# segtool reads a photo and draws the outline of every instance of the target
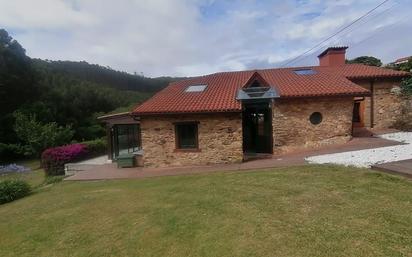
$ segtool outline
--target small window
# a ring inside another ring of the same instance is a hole
[[[261,85],[258,80],[256,80],[249,86],[252,88],[261,87]]]
[[[187,87],[185,91],[186,92],[202,92],[206,89],[207,85],[193,85],[188,87]]]
[[[294,70],[294,73],[298,75],[311,75],[316,74],[316,71],[312,69],[301,69],[297,70]]]
[[[323,118],[321,113],[319,112],[315,112],[311,114],[309,119],[310,121],[313,125],[317,125],[321,123]]]
[[[194,122],[189,122],[191,123],[176,123],[175,125],[176,141],[176,148],[179,149],[198,149],[198,123]]]

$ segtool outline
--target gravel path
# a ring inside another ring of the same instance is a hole
[[[310,163],[323,164],[336,164],[348,166],[365,167],[371,167],[372,165],[403,160],[412,159],[412,132],[396,132],[398,133],[393,133],[381,135],[379,137],[404,143],[403,145],[399,145],[377,148],[353,151],[332,154],[328,154],[308,157],[304,159]]]

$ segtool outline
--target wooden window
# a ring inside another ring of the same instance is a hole
[[[198,122],[184,122],[180,123],[175,123],[176,150],[198,150]]]

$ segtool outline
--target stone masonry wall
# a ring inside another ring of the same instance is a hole
[[[241,162],[243,158],[242,145],[242,122],[240,113],[229,113],[225,114],[208,114],[169,116],[147,117],[142,117],[141,121],[142,141],[142,145],[144,153],[144,166],[151,167],[177,166],[186,165],[201,165],[221,163]],[[199,152],[186,152],[176,151],[175,136],[175,129],[174,122],[193,121],[199,122],[198,129]]]
[[[273,121],[274,151],[275,153],[291,151],[304,148],[315,148],[324,145],[339,143],[343,143],[347,141],[351,138],[352,131],[353,97],[338,98],[334,98],[317,98],[307,99],[281,100],[275,101],[273,109]],[[317,125],[313,125],[309,119],[310,115],[315,112],[320,112],[323,118],[321,123]]]
[[[399,96],[400,87],[399,89],[400,81],[387,81],[379,80],[374,82],[374,107],[373,128],[381,129],[386,128],[390,128],[393,124],[399,114],[400,116],[403,98]],[[365,127],[371,128],[371,97],[365,97],[364,123]],[[370,90],[370,81],[354,81],[359,85],[369,90]]]

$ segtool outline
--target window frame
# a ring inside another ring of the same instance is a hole
[[[112,155],[112,159],[117,159],[121,155],[120,152],[121,152],[119,136],[121,135],[125,136],[127,148],[127,153],[132,154],[141,150],[142,149],[141,134],[141,129],[140,124],[130,123],[132,124],[115,124],[112,126],[110,135],[111,139]],[[119,131],[123,132],[127,131],[127,133],[119,133]],[[124,150],[126,149],[121,148]]]
[[[302,76],[314,75],[317,74],[317,71],[311,68],[305,68],[301,69],[297,69],[292,71],[297,75]]]
[[[197,121],[185,121],[183,122],[174,122],[175,138],[175,152],[198,152],[200,151],[199,146],[199,122]],[[183,125],[195,125],[195,147],[193,148],[181,148],[180,141],[179,131],[178,127]]]
[[[194,85],[190,85],[186,87],[185,92],[188,93],[199,93],[204,92],[207,88],[207,84],[196,84]]]

